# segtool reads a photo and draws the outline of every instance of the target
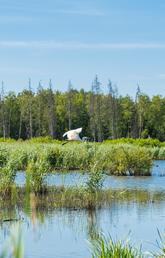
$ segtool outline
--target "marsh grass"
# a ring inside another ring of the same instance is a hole
[[[143,253],[142,252],[141,250],[142,246],[138,249],[131,245],[128,239],[124,241],[120,240],[114,241],[111,236],[105,237],[103,234],[98,236],[97,239],[91,241],[90,243],[92,251],[92,258],[148,258],[164,258],[165,256],[165,237],[161,234],[159,230],[157,230],[158,234],[159,240],[156,241],[158,251],[156,252],[150,252],[149,250]]]
[[[165,256],[165,233],[163,236],[157,228],[158,236],[158,240],[156,240],[157,245],[158,249],[158,252],[157,253],[153,253],[152,251],[151,255],[156,258],[156,257],[159,258],[164,258]]]
[[[36,159],[32,159],[28,161],[26,172],[26,188],[40,194],[45,192],[47,187],[46,186],[45,182],[45,178],[50,168],[49,169],[49,165],[46,161],[45,157],[41,155],[41,156],[39,155]]]
[[[115,145],[111,146],[107,145],[101,145],[96,154],[96,158],[95,158],[98,164],[98,168],[100,165],[100,169],[106,171],[108,174],[113,175],[129,175],[140,176],[150,175],[150,171],[152,164],[152,157],[148,149],[141,147],[126,144],[122,145],[121,144],[119,145]]]
[[[161,158],[165,157],[165,147],[160,148],[156,147],[151,148],[149,147],[142,147],[137,145],[125,143],[124,144],[92,143],[88,142],[84,143],[69,143],[63,146],[61,143],[41,143],[39,142],[35,143],[31,142],[5,142],[1,143],[0,148],[0,192],[8,193],[7,192],[8,187],[10,192],[11,187],[14,183],[16,172],[20,170],[26,171],[26,184],[36,192],[41,192],[46,190],[45,180],[45,176],[52,171],[60,171],[79,170],[89,172],[89,179],[86,186],[92,191],[94,191],[101,188],[103,174],[116,175],[116,176],[121,175],[125,176],[127,175],[142,176],[151,175],[151,171],[152,161],[154,157]]]
[[[102,170],[100,170],[98,162],[95,162],[95,163],[90,170],[87,182],[86,181],[86,185],[87,191],[94,192],[95,192],[102,188],[104,179],[104,175]]]
[[[61,169],[72,170],[70,169],[90,170],[95,164],[97,161],[97,166],[102,170],[108,169],[111,173],[126,173],[125,170],[129,168],[132,173],[136,174],[135,167],[142,173],[143,169],[150,169],[151,161],[154,155],[149,148],[142,147],[136,146],[129,144],[119,144],[111,145],[113,144],[82,143],[69,143],[63,146],[63,145],[56,143],[35,143],[17,142],[15,143],[1,143],[0,152],[0,165],[6,163],[6,159],[9,160],[15,161],[18,170],[24,170],[27,166],[28,161],[32,159],[35,160],[39,155],[44,157],[52,170]],[[146,163],[146,166],[143,164]],[[121,164],[125,164],[122,166]]]
[[[124,241],[119,240],[115,241],[114,241],[110,235],[109,238],[106,238],[106,237],[102,235],[103,236],[99,236],[97,240],[95,240],[92,244],[94,245],[92,254],[92,258],[136,258],[142,258],[141,251],[136,249],[130,244],[128,240]]]
[[[18,224],[12,225],[12,226],[10,230],[10,234],[8,239],[5,244],[5,245],[0,253],[0,258],[9,258],[7,257],[16,258],[24,258],[24,254],[23,241],[22,233],[19,222]]]
[[[15,187],[15,183],[14,183],[16,171],[15,173],[15,170],[8,164],[6,167],[0,168],[0,191],[1,195],[5,196],[9,196],[11,195],[13,191],[12,191]]]
[[[144,139],[140,138],[135,139],[133,138],[118,138],[120,139],[115,139],[105,140],[104,143],[109,144],[132,144],[137,146],[146,147],[158,147],[165,146],[165,142],[161,142],[157,139],[148,138]]]

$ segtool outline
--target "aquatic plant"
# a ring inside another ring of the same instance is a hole
[[[142,258],[142,255],[140,251],[131,246],[131,245],[128,240],[124,241],[120,241],[120,240],[115,241],[111,238],[113,237],[106,238],[104,235],[100,236],[93,242],[92,241],[93,247],[92,258],[136,258]]]
[[[16,171],[22,170],[26,170],[26,174],[27,184],[29,184],[34,191],[43,191],[45,187],[44,182],[45,176],[53,170],[81,170],[89,172],[89,179],[87,183],[88,189],[95,190],[101,188],[103,172],[112,175],[150,175],[150,170],[152,163],[153,156],[152,149],[128,144],[122,144],[88,143],[69,143],[63,146],[58,143],[41,143],[19,142],[12,142],[10,143],[1,143],[0,150],[0,190],[6,192],[8,185],[10,188],[14,181]],[[160,153],[156,156],[160,157]],[[162,155],[165,155],[164,151]]]
[[[164,258],[165,256],[165,235],[162,235],[158,229],[157,229],[159,240],[156,241],[158,248],[158,252],[156,253],[150,253],[152,256],[156,258],[156,257],[159,258]]]
[[[95,162],[95,163],[90,170],[88,178],[86,184],[87,190],[91,192],[95,192],[100,189],[102,188],[103,184],[104,177],[103,172],[104,171],[100,170],[98,162]]]
[[[3,249],[0,254],[0,258],[5,258],[9,257],[14,258],[23,258],[24,256],[24,251],[22,237],[22,232],[19,224],[16,224],[12,226],[10,230],[10,234],[8,240],[7,240]]]
[[[155,157],[165,159],[165,154],[164,147],[157,149],[158,147],[151,148],[149,147],[142,147],[132,144],[125,143],[125,144],[90,143],[69,143],[63,146],[58,143],[40,143],[18,142],[12,143],[1,143],[0,152],[0,168],[6,167],[10,163],[15,170],[25,170],[34,164],[34,166],[39,166],[37,160],[42,160],[43,166],[45,166],[44,173],[47,173],[53,170],[85,170],[90,172],[90,176],[93,178],[92,169],[97,163],[97,172],[100,171],[114,175],[150,175],[150,170],[152,163],[152,161]]]
[[[37,193],[42,193],[46,191],[46,186],[44,183],[44,181],[45,177],[49,170],[49,167],[47,162],[44,157],[40,156],[38,156],[36,160],[34,159],[29,160],[27,165],[26,174],[26,187],[31,189],[33,191]]]
[[[14,163],[9,160],[5,166],[4,167],[0,167],[0,190],[1,196],[3,195],[7,196],[11,195],[12,191],[12,189],[15,185],[14,182],[16,174],[15,163]]]

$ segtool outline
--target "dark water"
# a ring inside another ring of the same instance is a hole
[[[89,241],[96,237],[101,231],[105,234],[110,234],[115,239],[126,239],[130,238],[131,242],[137,246],[143,245],[143,250],[157,250],[156,239],[158,239],[157,228],[164,234],[165,230],[165,200],[161,198],[157,198],[154,202],[150,200],[146,201],[138,199],[127,202],[126,200],[122,201],[113,200],[110,206],[92,211],[88,210],[58,209],[50,210],[36,209],[35,202],[31,201],[31,205],[27,208],[19,207],[12,211],[15,217],[20,216],[25,219],[22,222],[26,258],[79,258],[77,257],[86,258],[91,257]],[[161,176],[165,174],[165,161],[155,161],[152,172],[153,176],[149,177],[107,177],[105,181],[105,187],[137,189],[138,196],[138,189],[143,190],[148,189],[152,195],[158,191],[160,196],[165,192],[165,177]],[[74,173],[69,174],[65,174],[62,178],[59,174],[55,174],[47,178],[49,184],[61,184],[72,185],[81,182],[83,184],[87,176]],[[9,228],[9,223],[2,223],[0,231],[0,247],[7,236]],[[20,173],[17,177],[17,184],[24,184],[24,175]],[[5,216],[11,217],[11,211],[6,211]],[[1,215],[5,211],[0,211]]]

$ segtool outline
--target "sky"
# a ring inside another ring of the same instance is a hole
[[[0,81],[4,81],[5,92],[12,91],[18,92],[28,87],[28,79],[31,78],[33,89],[36,89],[40,80],[43,87],[47,87],[49,79],[52,79],[54,90],[66,91],[68,86],[68,81],[71,80],[73,87],[77,89],[83,88],[90,91],[92,82],[96,74],[97,74],[102,86],[102,89],[105,93],[107,83],[109,79],[117,86],[120,94],[124,95],[128,94],[134,97],[138,84],[144,93],[151,95],[159,94],[164,95],[165,91],[165,34],[164,30],[165,26],[165,0],[159,0],[71,0],[0,0]]]

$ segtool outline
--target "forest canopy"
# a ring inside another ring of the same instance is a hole
[[[52,84],[50,79],[48,87],[43,87],[40,82],[36,91],[32,91],[31,82],[29,79],[29,87],[21,92],[18,93],[10,92],[6,94],[2,82],[2,87],[0,97],[0,137],[19,139],[29,139],[33,137],[45,136],[49,136],[55,139],[62,139],[62,136],[65,131],[79,127],[83,127],[83,136],[88,136],[90,140],[101,141],[108,139],[114,139],[123,137],[140,138],[156,138],[161,141],[165,141],[165,97],[158,95],[151,97],[141,92],[138,86],[135,99],[128,95],[122,97],[118,92],[117,88],[110,80],[107,85],[107,89],[106,93],[102,91],[97,75],[94,80],[90,91],[80,90],[73,89],[71,82],[69,82],[68,89],[65,93],[57,90],[53,90]]]

